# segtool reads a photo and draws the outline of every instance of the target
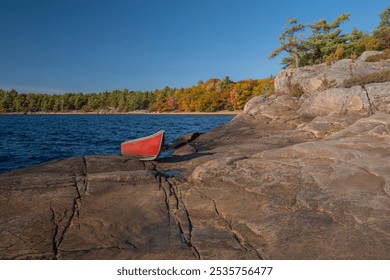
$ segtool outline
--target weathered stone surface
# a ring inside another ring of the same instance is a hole
[[[0,236],[0,258],[6,259],[144,259],[196,258],[188,244],[182,242],[179,228],[172,223],[169,213],[166,190],[160,184],[156,171],[146,169],[143,163],[135,159],[109,156],[76,158],[5,174],[0,177],[0,209],[1,215]]]
[[[364,86],[357,86],[350,88],[332,88],[315,95],[311,95],[303,100],[298,111],[299,116],[312,118],[318,116],[338,115],[349,114],[361,114],[368,115],[377,112],[383,112],[388,113],[390,110],[390,82],[383,83],[368,84]]]
[[[365,61],[370,57],[381,54],[383,54],[383,52],[381,51],[367,51],[363,53],[358,59],[359,60]]]
[[[370,104],[365,91],[360,85],[352,88],[334,88],[326,90],[318,94],[311,96],[303,101],[302,105],[298,111],[301,117],[307,117],[312,118],[317,116],[340,115],[351,113],[355,114],[358,113],[363,113],[367,114],[370,110]]]
[[[379,112],[390,113],[390,82],[386,82],[384,83],[374,83],[365,85],[364,88],[366,91],[369,98],[369,101],[373,112]]]
[[[336,86],[341,87],[344,81],[353,77],[365,75],[390,69],[390,61],[372,62],[366,62],[365,59],[373,54],[367,54],[363,53],[360,59],[353,61],[350,59],[345,59],[337,61],[330,66],[324,64],[299,68],[282,70],[275,78],[275,90],[277,94],[291,94],[292,87],[298,86],[302,92],[311,95]]]
[[[298,125],[298,129],[311,133],[315,138],[320,139],[324,138],[347,127],[355,122],[361,116],[357,115],[333,115],[329,116],[321,116],[315,117],[312,121]]]
[[[189,144],[185,144],[185,145],[177,149],[173,154],[175,156],[183,156],[192,154],[196,152],[196,149]]]
[[[182,139],[175,155],[152,162],[141,162],[131,157],[97,156],[67,159],[0,175],[0,259],[7,259],[390,259],[390,82],[347,88],[330,88],[317,92],[324,85],[316,82],[315,75],[343,72],[351,65],[351,61],[342,61],[330,66],[321,65],[309,69],[307,77],[301,83],[306,90],[317,88],[315,93],[305,94],[299,99],[290,95],[282,94],[255,97],[247,103],[243,112],[226,125],[210,132]],[[376,71],[384,64],[367,64],[368,68],[360,71]]]
[[[281,96],[274,95],[268,96],[267,94],[263,96],[257,96],[253,98],[245,105],[244,109],[244,113],[255,118],[268,118],[271,122],[279,121],[291,120],[296,116],[296,112],[299,106],[298,103],[298,99],[292,96],[288,95],[279,95]]]
[[[178,148],[186,144],[191,142],[201,135],[203,133],[197,132],[192,132],[194,133],[189,133],[177,139],[172,143],[171,148]]]
[[[388,257],[390,221],[390,153],[390,116],[382,114],[362,119],[351,126],[322,141],[303,143],[280,149],[265,151],[248,158],[224,158],[210,161],[196,168],[191,177],[198,190],[213,200],[226,220],[230,221],[233,228],[245,228],[249,230],[240,232],[245,241],[252,234],[257,235],[257,242],[251,244],[263,258],[375,258]],[[238,198],[246,198],[244,204]]]
[[[298,85],[301,90],[305,93],[315,92],[324,90],[332,86],[334,86],[338,83],[332,78],[327,76],[324,72],[327,67],[325,64],[320,66],[315,67],[309,66],[297,69],[287,69],[280,72],[275,78],[275,92],[278,94],[291,94],[292,88]]]

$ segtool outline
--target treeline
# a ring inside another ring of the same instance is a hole
[[[341,15],[332,22],[329,23],[326,19],[322,19],[312,24],[302,24],[295,18],[289,20],[288,25],[284,30],[279,37],[280,47],[276,49],[270,54],[270,58],[275,57],[283,52],[287,52],[290,56],[282,59],[282,63],[285,68],[290,67],[296,67],[319,64],[325,62],[329,64],[341,59],[348,58],[355,58],[361,55],[364,51],[377,50],[385,50],[390,48],[390,6],[379,15],[381,20],[379,24],[373,32],[369,33],[361,31],[356,28],[350,33],[346,33],[341,29],[341,25],[349,20],[350,14],[349,13]]]
[[[67,93],[59,95],[32,93],[18,93],[13,89],[9,91],[0,89],[0,113],[35,112],[67,112],[71,111],[90,112],[98,111],[113,112],[127,112],[141,110],[164,112],[176,111],[181,112],[191,112],[195,111],[204,112],[213,112],[221,110],[237,110],[242,109],[247,101],[254,96],[264,94],[270,94],[274,92],[273,82],[273,78],[262,79],[258,80],[245,80],[237,82],[233,82],[229,77],[224,77],[222,80],[214,78],[210,79],[206,82],[198,82],[198,84],[189,88],[182,88],[178,89],[167,87],[161,90],[149,91],[143,91],[115,90],[111,92],[91,93],[86,94],[82,93]]]

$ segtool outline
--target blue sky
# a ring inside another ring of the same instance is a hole
[[[227,75],[234,81],[250,78],[255,79],[268,77],[279,72],[281,56],[269,61],[268,54],[279,46],[277,38],[285,26],[289,17],[297,17],[301,23],[313,23],[322,18],[332,21],[343,13],[351,12],[350,21],[341,27],[346,33],[354,27],[370,33],[379,23],[379,14],[389,6],[388,0],[328,0],[324,1],[302,0],[272,0],[268,1],[256,0],[167,0],[163,1],[147,0],[0,0],[0,88],[7,89],[14,88],[19,92],[63,93],[68,92],[98,92],[115,89],[152,90],[165,87],[188,87],[213,77],[222,78]]]

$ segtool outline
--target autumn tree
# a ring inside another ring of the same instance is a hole
[[[167,111],[172,110],[172,100],[173,99],[169,98],[174,96],[175,89],[170,88],[170,87],[167,86],[163,89],[154,91],[155,103],[155,110],[163,112],[163,111]]]
[[[374,35],[379,41],[379,46],[382,50],[390,48],[390,7],[389,5],[380,15],[381,21],[374,31]]]
[[[346,53],[344,57],[352,57],[350,56],[354,54],[358,56],[359,56],[365,51],[375,50],[378,49],[379,45],[379,40],[373,36],[367,33],[360,31],[356,28],[354,28],[352,32],[348,36],[348,40],[346,45],[345,43],[345,47]]]

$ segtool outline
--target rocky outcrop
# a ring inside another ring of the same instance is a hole
[[[390,197],[390,159],[387,152],[390,148],[390,115],[377,115],[359,121],[321,141],[311,141],[288,146],[283,148],[267,150],[248,156],[225,157],[213,160],[197,167],[192,174],[191,179],[197,190],[214,202],[220,214],[240,235],[262,258],[271,259],[334,259],[358,259],[385,258],[389,257],[388,249],[390,245],[390,213],[389,209]]]
[[[353,77],[363,76],[377,72],[381,72],[386,70],[390,70],[390,61],[372,62],[366,62],[365,59],[378,53],[376,52],[364,52],[360,58],[355,61],[348,59],[337,61],[331,65],[323,64],[292,69],[287,69],[280,72],[275,79],[275,92],[278,94],[291,94],[292,91],[299,90],[301,94],[305,94],[312,95],[330,88],[338,87],[342,87],[345,81]]]
[[[205,134],[188,135],[176,143],[174,155],[152,162],[141,162],[136,159],[117,156],[93,156],[63,160],[0,175],[0,259],[390,259],[390,245],[390,86],[389,82],[346,88],[325,86],[319,77],[337,75],[335,68],[350,65],[352,61],[340,61],[337,66],[322,65],[308,69],[286,70],[275,82],[283,84],[281,77],[287,73],[294,73],[290,80],[299,83],[306,92],[300,97],[280,92],[276,95],[255,97],[247,103],[243,112],[226,125]],[[375,71],[388,62],[379,62],[359,71]],[[330,79],[340,86],[343,78]],[[363,68],[364,58],[356,62]]]
[[[381,51],[367,51],[363,53],[358,59],[358,60],[365,61],[369,58],[373,56],[380,55],[384,53]]]
[[[359,114],[368,115],[377,112],[383,112],[388,113],[390,110],[390,96],[389,94],[390,82],[384,82],[386,83],[370,84],[362,86],[357,86],[350,88],[332,88],[325,90],[318,94],[302,98],[302,104],[299,110],[300,117],[307,117],[312,118],[318,116],[353,114]]]
[[[390,110],[390,97],[389,92],[390,82],[375,83],[358,85],[346,89],[343,85],[346,81],[353,77],[362,77],[369,74],[377,73],[381,73],[390,69],[390,61],[387,60],[378,62],[366,62],[367,58],[381,52],[366,52],[355,61],[347,59],[336,62],[329,66],[325,64],[294,69],[288,69],[279,73],[275,79],[275,90],[277,94],[284,95],[296,95],[300,96],[298,113],[300,118],[314,118],[320,116],[355,114],[370,115],[376,112],[383,112],[388,113]]]

